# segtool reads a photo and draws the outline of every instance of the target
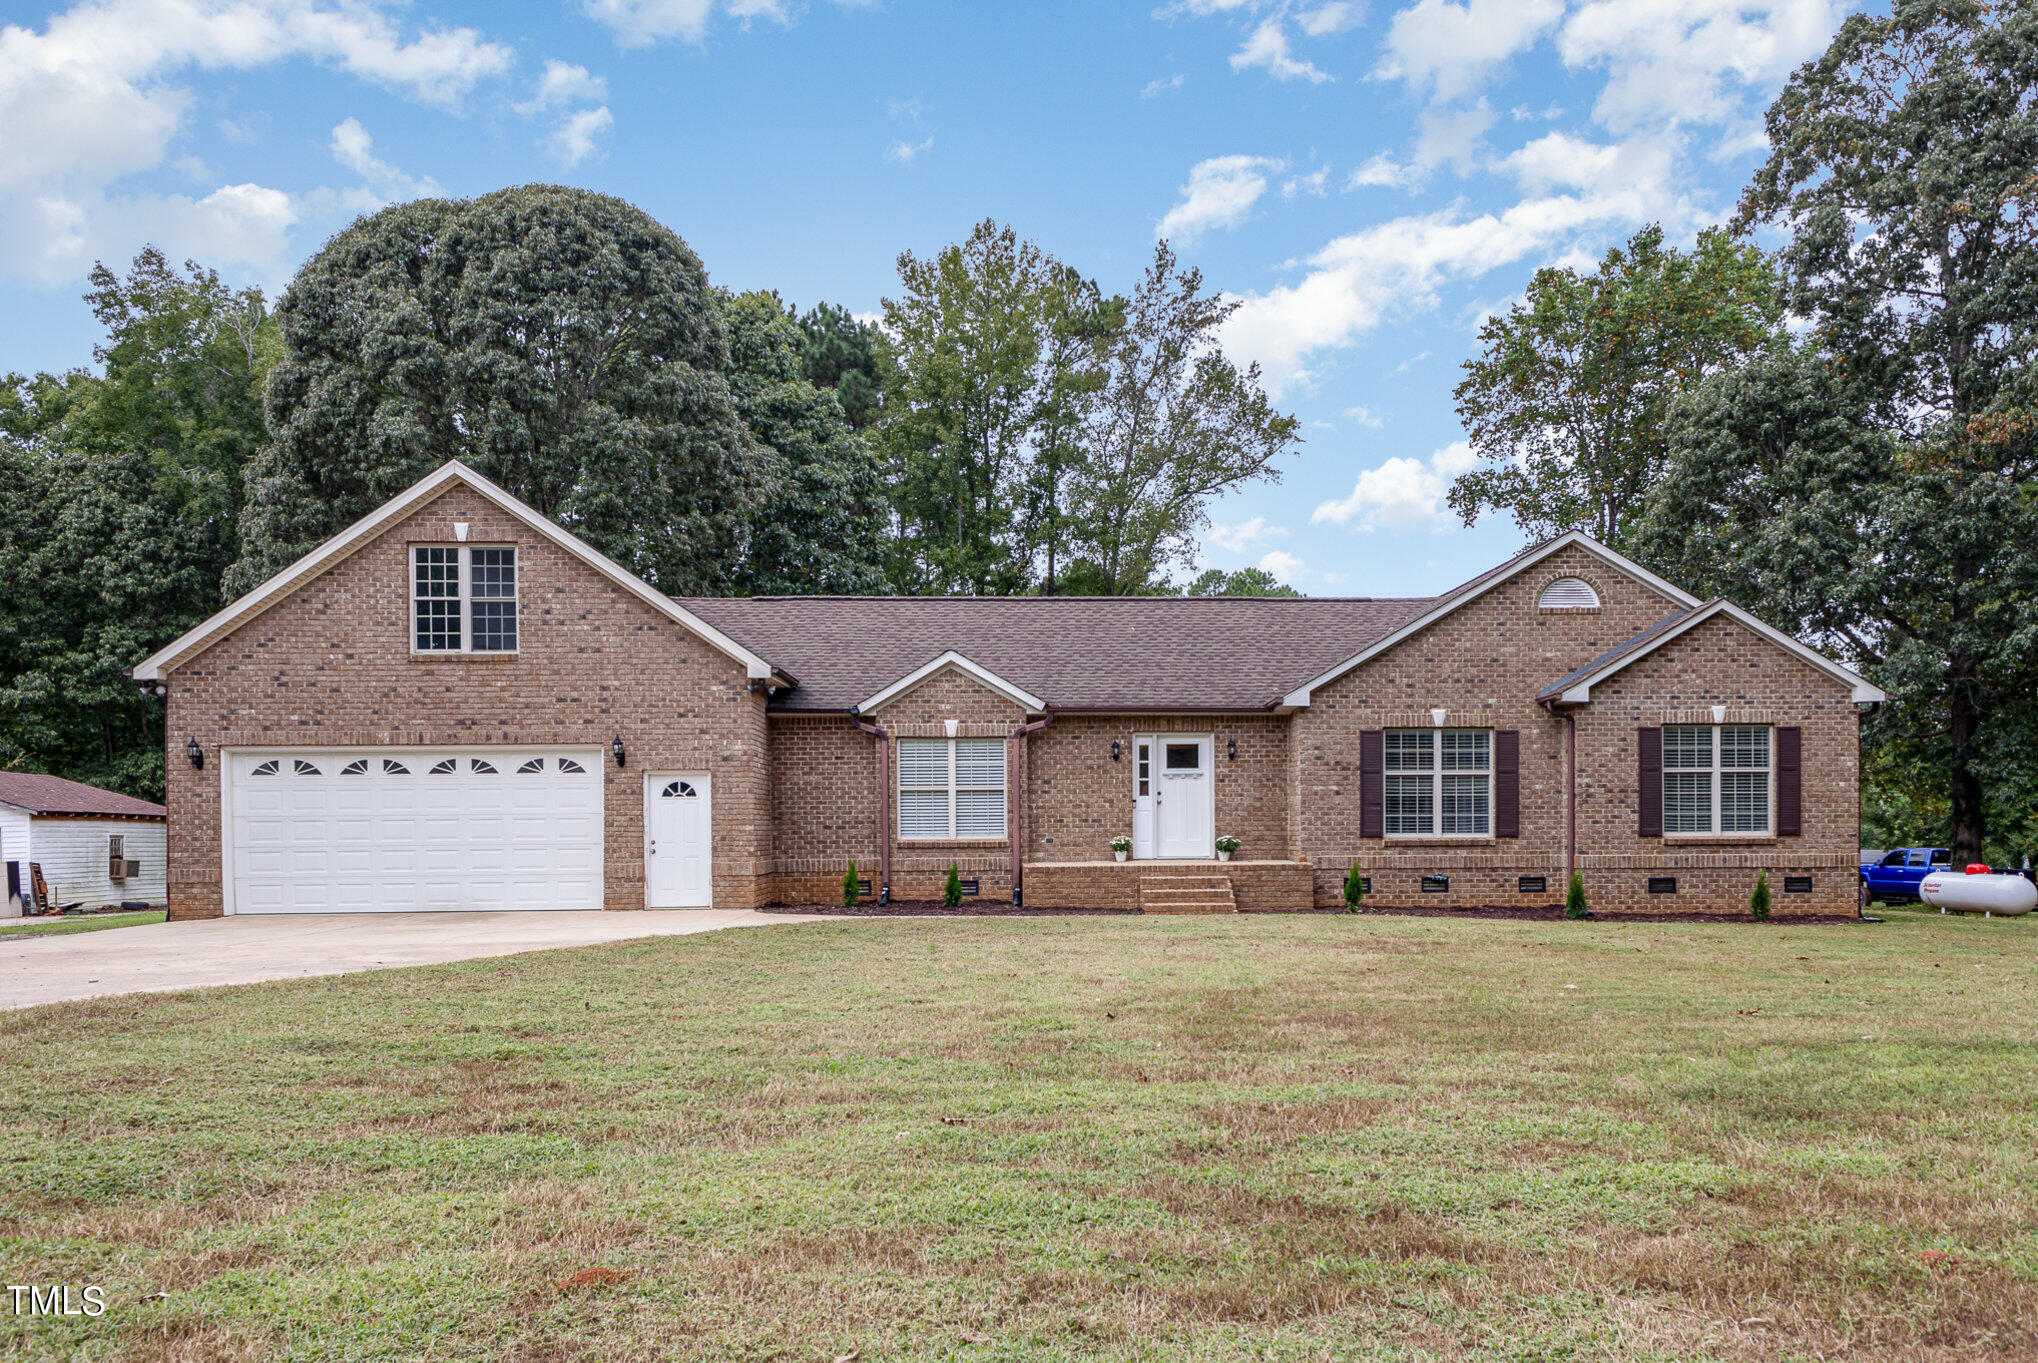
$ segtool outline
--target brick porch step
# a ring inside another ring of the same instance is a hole
[[[1215,875],[1152,875],[1141,877],[1141,910],[1148,914],[1184,914],[1237,913],[1238,909],[1232,883],[1228,877]]]

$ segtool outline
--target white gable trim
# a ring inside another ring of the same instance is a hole
[[[991,690],[1031,713],[1043,713],[1047,710],[1046,702],[972,662],[961,654],[950,650],[884,688],[852,709],[856,713],[867,713],[883,705],[942,670],[952,668],[964,673]]]
[[[252,619],[347,556],[377,534],[456,483],[467,486],[526,524],[531,530],[588,565],[661,614],[673,620],[745,666],[750,679],[770,680],[779,675],[765,659],[731,639],[481,474],[454,460],[449,462],[137,665],[130,673],[136,681],[156,681],[185,658]]]
[[[1728,601],[1719,598],[1697,610],[1632,653],[1619,657],[1567,687],[1556,699],[1561,703],[1589,703],[1592,687],[1609,678],[1707,620],[1724,614],[1849,688],[1854,702],[1879,702],[1887,699],[1887,694],[1851,670],[1835,662]]]
[[[1686,608],[1698,607],[1700,600],[1614,551],[1582,531],[1570,531],[1525,554],[1469,591],[1462,589],[1446,596],[1431,610],[1284,696],[1281,704],[1286,707],[1308,707],[1312,692],[1395,646],[1493,588],[1519,575],[1562,549],[1576,545],[1597,556],[1617,570]]]

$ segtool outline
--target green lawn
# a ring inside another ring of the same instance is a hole
[[[64,935],[163,922],[167,914],[161,910],[126,913],[99,914],[69,917],[50,917],[0,922],[0,937]]]
[[[1897,913],[1882,927],[1497,923],[1367,916],[861,921],[745,930],[302,982],[76,1003],[0,1016],[0,1271],[6,1283],[101,1284],[112,1307],[102,1319],[30,1320],[0,1312],[0,1357],[301,1359],[980,1358],[1974,1359],[2038,1352],[2038,923]]]

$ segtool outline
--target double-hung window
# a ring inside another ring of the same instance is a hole
[[[1669,834],[1768,834],[1771,829],[1771,729],[1763,725],[1682,725],[1663,728],[1663,830]]]
[[[508,547],[420,546],[412,548],[413,650],[420,652],[515,652],[518,647],[517,581],[516,549]]]
[[[1003,740],[990,738],[926,739],[905,738],[898,742],[899,835],[901,839],[1003,839],[1006,835],[1006,746]]]
[[[1491,731],[1482,729],[1403,729],[1384,732],[1384,832],[1389,836],[1486,836],[1491,834]]]

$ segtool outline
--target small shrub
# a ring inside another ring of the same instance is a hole
[[[1750,907],[1753,918],[1759,921],[1767,920],[1770,916],[1771,908],[1771,891],[1765,868],[1760,874],[1750,898]]]
[[[1589,916],[1589,910],[1587,898],[1581,875],[1575,871],[1571,875],[1567,889],[1565,904],[1565,914],[1568,919],[1583,919]]]
[[[1343,896],[1348,912],[1357,913],[1362,910],[1365,883],[1360,864],[1355,860],[1352,864],[1344,881]]]
[[[962,888],[958,865],[952,862],[948,870],[943,893],[943,904],[947,907],[958,907],[962,900]]]
[[[1217,850],[1229,854],[1236,854],[1241,845],[1237,838],[1227,835],[1215,839],[1215,846]]]
[[[856,864],[851,858],[842,886],[842,904],[846,907],[854,907],[859,900],[859,881]]]
[[[1121,835],[1111,838],[1109,845],[1111,850],[1115,853],[1129,854],[1134,844],[1129,836]]]

